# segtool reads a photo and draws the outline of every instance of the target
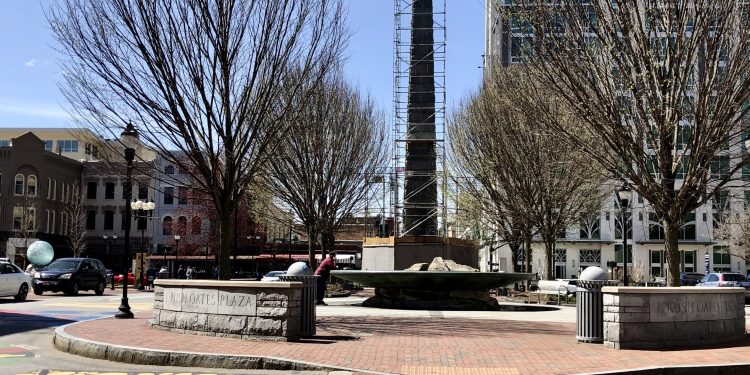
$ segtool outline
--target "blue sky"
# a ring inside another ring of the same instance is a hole
[[[64,110],[65,102],[57,86],[61,78],[54,41],[44,16],[44,8],[50,0],[0,0],[0,127],[73,127]],[[383,111],[388,114],[392,113],[393,19],[393,0],[347,0],[349,11],[348,20],[353,34],[349,45],[346,69],[351,82],[364,92],[372,96]],[[448,108],[457,103],[469,92],[476,88],[481,78],[481,56],[483,52],[483,18],[484,0],[447,0],[447,72]]]

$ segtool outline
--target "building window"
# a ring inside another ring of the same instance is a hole
[[[580,234],[579,232],[580,239],[600,239],[600,216],[594,216],[587,219],[582,220],[580,224]]]
[[[582,270],[590,266],[601,266],[601,249],[581,249],[579,255],[579,263]]]
[[[58,143],[58,148],[60,152],[78,152],[79,150],[79,141],[77,140],[59,140]]]
[[[94,231],[96,228],[96,212],[93,210],[89,210],[88,212],[87,210],[86,223],[86,229]]]
[[[86,155],[90,155],[95,158],[98,158],[98,150],[96,146],[91,144],[87,144],[89,143],[85,144],[85,153]]]
[[[178,204],[180,205],[184,205],[188,204],[188,188],[186,187],[182,187],[178,188]]]
[[[52,152],[53,150],[53,145],[54,141],[52,140],[44,140],[44,147],[45,151]]]
[[[171,175],[175,173],[175,169],[173,165],[169,165],[165,167],[165,174]]]
[[[187,218],[184,216],[180,216],[179,218],[178,216],[177,226],[177,230],[176,234],[184,236],[186,234],[187,226]]]
[[[567,249],[554,249],[554,264],[555,268],[553,277],[558,278],[567,278]]]
[[[615,239],[623,239],[622,232],[623,227],[621,211],[615,213]],[[632,221],[632,212],[626,213],[627,227],[627,238],[632,239],[633,224]]]
[[[619,265],[619,263],[623,263],[623,244],[615,244],[615,260]],[[628,243],[627,249],[628,247],[628,264],[632,263],[632,245]]]
[[[173,233],[173,221],[172,217],[168,216],[166,216],[162,221],[163,231],[163,235],[172,235]]]
[[[696,240],[696,227],[695,218],[696,216],[694,212],[691,212],[688,216],[684,225],[680,229],[678,238],[681,240]]]
[[[23,208],[21,207],[14,207],[13,210],[13,230],[18,231],[22,230],[23,224]]]
[[[46,232],[49,233],[50,233],[50,210],[47,209],[46,212],[47,219],[46,224]]]
[[[201,234],[202,224],[202,219],[198,216],[196,216],[192,218],[191,223],[191,234],[194,235],[199,235]]]
[[[15,176],[15,180],[14,195],[18,196],[22,196],[24,192],[25,182],[25,178],[22,174],[18,174]]]
[[[56,200],[57,198],[57,181],[55,180],[53,180],[53,187],[52,200]]]
[[[64,212],[62,213],[61,214],[61,230],[60,234],[63,235],[67,235],[68,233],[68,215]]]
[[[147,199],[148,195],[148,185],[144,183],[139,183],[138,186],[138,199],[144,200]]]
[[[711,177],[715,179],[723,179],[728,177],[730,169],[729,159],[729,155],[722,155],[714,158],[711,162],[710,167],[711,173]]]
[[[106,182],[105,185],[105,199],[112,200],[114,199],[115,193],[115,183],[113,182]]]
[[[649,215],[649,221],[648,225],[649,231],[649,240],[661,240],[665,239],[665,235],[664,230],[659,220],[658,216],[654,213],[650,211]]]
[[[0,140],[0,147],[11,147],[12,145],[10,140]]]
[[[104,230],[113,230],[114,226],[114,212],[110,210],[104,212]]]
[[[35,175],[30,175],[28,176],[27,185],[27,195],[30,197],[36,197],[37,193],[37,179]]]
[[[56,231],[55,225],[56,223],[56,213],[53,209],[51,212],[51,231],[50,233],[54,234]]]
[[[681,267],[681,272],[695,272],[696,266],[695,262],[697,257],[695,249],[692,251],[680,251]]]
[[[48,178],[48,182],[47,197],[48,200],[51,199],[52,187],[52,179],[50,178]]]
[[[97,193],[97,182],[92,181],[87,183],[87,199],[96,199]]]
[[[165,204],[169,204],[170,205],[174,203],[173,201],[174,195],[174,187],[165,187],[164,190],[164,199],[163,203]]]
[[[731,256],[728,246],[713,246],[713,272],[731,272]]]
[[[649,250],[650,254],[649,253],[650,259],[650,277],[660,277],[664,276],[664,250]]]

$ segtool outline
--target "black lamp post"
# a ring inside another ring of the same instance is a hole
[[[631,191],[627,181],[623,181],[623,184],[617,192],[617,198],[619,202],[621,210],[623,245],[624,262],[623,275],[623,285],[628,286],[628,268],[629,254],[627,242],[628,228],[627,211],[631,197]]]
[[[113,233],[111,237],[105,234],[102,237],[105,242],[106,252],[106,258],[109,263],[110,259],[110,243],[118,238],[117,234]],[[111,289],[114,290],[115,288],[114,274],[116,270],[113,268],[111,284]]]
[[[151,216],[155,207],[155,203],[151,200],[147,201],[135,200],[131,202],[131,209],[135,211],[135,218],[139,219],[139,224],[141,231],[141,248],[140,269],[139,278],[136,284],[138,289],[141,290],[145,289],[143,282],[144,272],[143,270],[144,266],[145,238],[145,232],[146,226],[145,221],[151,219]],[[140,220],[144,220],[144,224],[140,225]]]
[[[130,199],[132,195],[132,177],[133,161],[135,154],[135,149],[127,147],[124,151],[127,164],[126,173],[125,194],[126,198],[125,205],[125,223],[124,246],[124,250],[126,254],[126,265],[130,263],[130,259],[131,255],[130,250],[130,239],[131,219],[132,221],[131,212]],[[115,314],[115,318],[123,319],[124,318],[133,318],[134,316],[128,303],[127,290],[128,292],[127,272],[123,284],[123,292],[120,305],[118,308],[119,312]],[[136,134],[134,129],[130,128],[121,134],[126,136],[129,130],[134,134]]]
[[[289,258],[289,262],[291,266],[292,260],[292,240],[293,220],[293,214],[291,210],[289,212],[289,218],[290,216],[289,223],[289,236],[288,240],[289,240],[288,244]]]

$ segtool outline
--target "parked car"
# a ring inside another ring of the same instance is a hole
[[[262,277],[260,281],[271,282],[273,282],[280,281],[279,276],[287,274],[286,273],[286,271],[271,271],[266,274],[266,275]]]
[[[127,276],[128,284],[129,285],[134,285],[135,283],[135,276],[132,272],[128,272]],[[116,284],[122,284],[124,278],[124,274],[119,274],[114,276],[114,280]],[[147,277],[145,273],[144,272],[143,283],[141,284],[145,285],[147,282]]]
[[[106,285],[106,271],[104,266],[101,261],[91,258],[60,258],[51,263],[43,269],[38,271],[34,274],[33,285],[33,290],[36,295],[42,295],[44,291],[63,292],[67,295],[77,295],[80,290],[92,290],[98,295],[102,295]]]
[[[680,282],[682,286],[694,286],[705,276],[703,273],[685,272],[681,272],[680,275]]]
[[[24,301],[27,297],[31,283],[31,277],[17,266],[9,262],[8,258],[0,258],[0,297],[8,297],[12,296],[17,301]]]
[[[696,286],[699,287],[741,287],[745,288],[745,297],[750,299],[750,283],[743,274],[735,273],[716,272],[718,273],[710,273],[704,276]]]

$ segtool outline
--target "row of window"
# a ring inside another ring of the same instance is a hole
[[[18,196],[22,196],[37,197],[37,177],[34,175],[30,175],[26,176],[22,174],[16,174],[14,181],[14,195]]]
[[[202,219],[197,216],[193,217],[188,228],[188,219],[184,216],[179,216],[175,227],[174,220],[171,216],[166,216],[162,221],[162,235],[174,235],[172,234],[185,235],[190,229],[190,234],[195,235],[201,235],[202,231]],[[111,210],[106,210],[103,214],[103,230],[114,230],[114,224],[115,212]],[[97,213],[93,210],[88,210],[86,218],[86,230],[96,231]],[[143,218],[134,218],[137,222],[135,228],[137,230],[147,230],[147,219]],[[126,221],[121,218],[121,229],[125,230]]]
[[[170,205],[174,204],[175,196],[175,187],[165,187],[163,190],[163,204]],[[115,199],[115,190],[116,184],[113,182],[105,182],[104,187],[104,200],[111,200]],[[98,185],[96,181],[87,182],[87,188],[86,199],[97,199],[97,193]],[[188,198],[189,188],[178,188],[177,204],[184,205],[188,204]],[[142,183],[137,185],[137,193],[138,199],[146,200],[148,196],[148,185]],[[125,190],[123,187],[122,194],[122,199],[127,199]]]

